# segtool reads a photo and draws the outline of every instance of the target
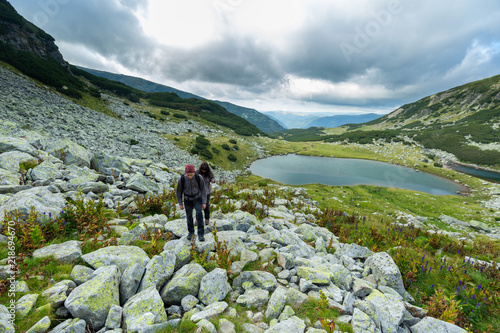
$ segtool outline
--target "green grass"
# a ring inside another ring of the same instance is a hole
[[[19,332],[25,332],[45,316],[48,316],[53,323],[55,319],[55,312],[50,306],[46,306],[46,301],[41,295],[42,292],[52,286],[49,281],[52,279],[57,282],[68,279],[74,265],[70,264],[63,264],[51,259],[41,259],[25,258],[20,267],[22,276],[26,277],[21,280],[26,282],[30,290],[29,294],[40,294],[33,309],[27,317],[23,318],[16,317],[15,323],[16,327]],[[9,293],[5,292],[0,294],[0,304],[9,304],[10,300]],[[27,293],[16,293],[15,297],[16,301]]]
[[[120,118],[115,112],[110,109],[105,101],[99,98],[94,97],[87,93],[82,93],[82,98],[74,101],[78,104],[82,106],[87,107],[95,111],[97,111],[106,115],[107,115],[116,119],[120,119]]]
[[[312,198],[320,203],[321,206],[328,207],[362,215],[384,218],[390,217],[395,219],[397,211],[411,214],[415,216],[421,216],[436,219],[442,214],[452,216],[458,219],[467,220],[484,220],[484,215],[483,210],[476,198],[456,196],[436,196],[424,193],[408,190],[365,185],[355,186],[329,186],[317,184],[303,186],[308,189],[308,191]],[[429,223],[434,224],[433,219]]]
[[[341,314],[338,309],[328,307],[322,304],[321,300],[314,299],[310,297],[307,301],[300,306],[294,308],[295,314],[297,316],[300,318],[309,318],[312,324],[321,319],[323,319],[326,321],[335,321]],[[336,330],[340,330],[343,332],[353,332],[351,324],[336,323]]]
[[[392,255],[402,274],[406,288],[417,301],[418,306],[431,309],[435,304],[436,290],[443,289],[447,299],[438,300],[447,306],[458,300],[460,307],[447,311],[457,316],[453,321],[461,326],[470,325],[475,332],[488,331],[488,326],[499,329],[499,322],[491,319],[500,317],[498,302],[500,289],[498,273],[487,271],[481,272],[479,267],[473,267],[461,262],[466,255],[489,261],[500,261],[500,243],[484,239],[476,239],[474,243],[463,243],[449,237],[436,235],[412,228],[396,228],[390,223],[406,221],[397,219],[397,211],[428,218],[427,226],[454,231],[438,220],[439,215],[444,214],[466,221],[476,220],[491,224],[495,221],[494,212],[483,208],[480,201],[487,198],[482,181],[444,168],[435,168],[429,163],[425,164],[420,161],[424,157],[417,148],[403,145],[379,146],[369,145],[365,146],[299,142],[291,143],[265,138],[254,140],[264,145],[271,154],[286,153],[295,153],[327,156],[364,158],[391,161],[421,169],[451,179],[456,179],[472,188],[474,196],[436,196],[412,191],[374,186],[329,186],[317,184],[302,186],[325,213],[317,216],[317,223],[331,230],[344,243],[356,243],[375,251],[386,251]],[[231,199],[251,202],[255,199],[272,208],[274,196],[291,200],[291,192],[276,190],[275,182],[251,175],[240,176],[235,184],[222,184],[224,190],[215,192],[212,198],[214,210],[223,208],[233,212],[237,207],[226,203],[221,194]],[[31,291],[40,293],[47,288],[50,278],[59,281],[68,277],[74,265],[60,265],[50,260],[43,261],[25,258],[22,270],[22,276],[44,275],[44,280],[27,278]],[[251,157],[244,164],[257,157],[252,148],[253,141],[227,134],[226,136],[213,137],[207,136],[211,146],[221,147],[236,138],[239,148],[234,154],[242,153]],[[295,310],[300,316],[307,316],[313,323],[320,318],[335,320],[338,316],[334,309],[320,308],[318,301],[309,301],[305,306]],[[484,292],[475,295],[488,298],[473,315],[471,306],[472,294],[466,293],[482,284]],[[145,239],[135,244],[152,256],[163,248],[164,240],[158,240],[156,246]],[[180,147],[196,144],[196,134],[175,136]],[[104,245],[89,238],[83,244],[83,254],[95,251]],[[180,328],[169,328],[164,332],[191,332],[196,328],[190,321],[183,321]],[[239,330],[248,319],[244,316],[245,309],[240,309],[239,317],[230,319]],[[248,194],[237,194],[241,189],[264,189],[265,195],[256,197]],[[337,221],[327,214],[333,211],[347,212],[352,218]],[[248,264],[243,270],[266,270],[260,262]],[[28,327],[43,317],[41,312],[30,317],[30,322],[18,324]],[[464,281],[469,289],[454,295],[459,281]],[[440,264],[445,255],[451,271],[439,270]],[[47,240],[47,244],[69,240],[71,236]],[[338,325],[344,331],[349,331],[350,325]],[[7,256],[7,252],[0,248],[0,258]],[[275,263],[266,268],[274,274]],[[444,314],[434,309],[437,318]],[[403,160],[397,159],[402,153],[406,156]],[[218,319],[214,319],[214,326],[218,324]],[[241,208],[252,210],[250,206]],[[224,166],[222,157],[219,162]],[[423,271],[422,265],[428,265]],[[237,307],[236,303],[229,306]]]
[[[207,149],[213,153],[213,158],[208,160],[199,154],[199,158],[208,162],[211,166],[227,170],[240,170],[245,168],[252,161],[258,158],[258,154],[254,150],[252,145],[246,140],[239,140],[238,146],[239,150],[234,150],[230,147],[229,151],[223,148],[221,145],[228,144],[230,140],[235,138],[235,136],[228,133],[228,134],[222,136],[219,134],[212,136],[205,136],[211,142]],[[196,137],[188,133],[183,135],[167,135],[166,137],[176,144],[181,149],[189,151],[196,146]],[[236,161],[232,162],[227,158],[231,154],[236,157]],[[213,148],[215,147],[218,152],[213,152]]]

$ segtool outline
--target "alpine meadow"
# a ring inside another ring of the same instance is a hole
[[[96,70],[67,63],[52,36],[20,15],[8,0],[0,0],[0,331],[37,333],[172,332],[297,332],[492,333],[500,331],[500,182],[454,171],[454,165],[500,174],[500,74],[429,95],[367,122],[330,127],[286,128],[278,121],[253,108],[204,97],[136,77]],[[437,195],[391,187],[389,174],[386,186],[362,185],[284,184],[252,174],[247,168],[256,160],[287,154],[380,161],[408,168],[411,172],[436,175],[463,189],[453,195]],[[210,197],[211,222],[205,226],[205,240],[187,239],[186,212],[177,203],[176,186],[187,165],[199,166],[206,160],[216,176]]]

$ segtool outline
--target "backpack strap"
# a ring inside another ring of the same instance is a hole
[[[199,192],[201,192],[201,184],[200,175],[196,172],[195,171],[194,177],[196,180],[198,187]],[[181,184],[182,192],[184,191],[185,185],[185,180],[186,174],[183,174],[181,177]]]

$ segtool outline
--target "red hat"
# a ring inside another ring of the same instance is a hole
[[[195,173],[195,169],[194,165],[186,165],[185,172],[186,173]]]

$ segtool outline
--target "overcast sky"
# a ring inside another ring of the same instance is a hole
[[[136,76],[212,99],[224,100],[262,111],[324,111],[340,113],[389,112],[402,105],[465,83],[500,74],[500,1],[494,0],[212,0],[9,0],[19,13],[53,36],[65,59],[72,64],[118,73]]]

